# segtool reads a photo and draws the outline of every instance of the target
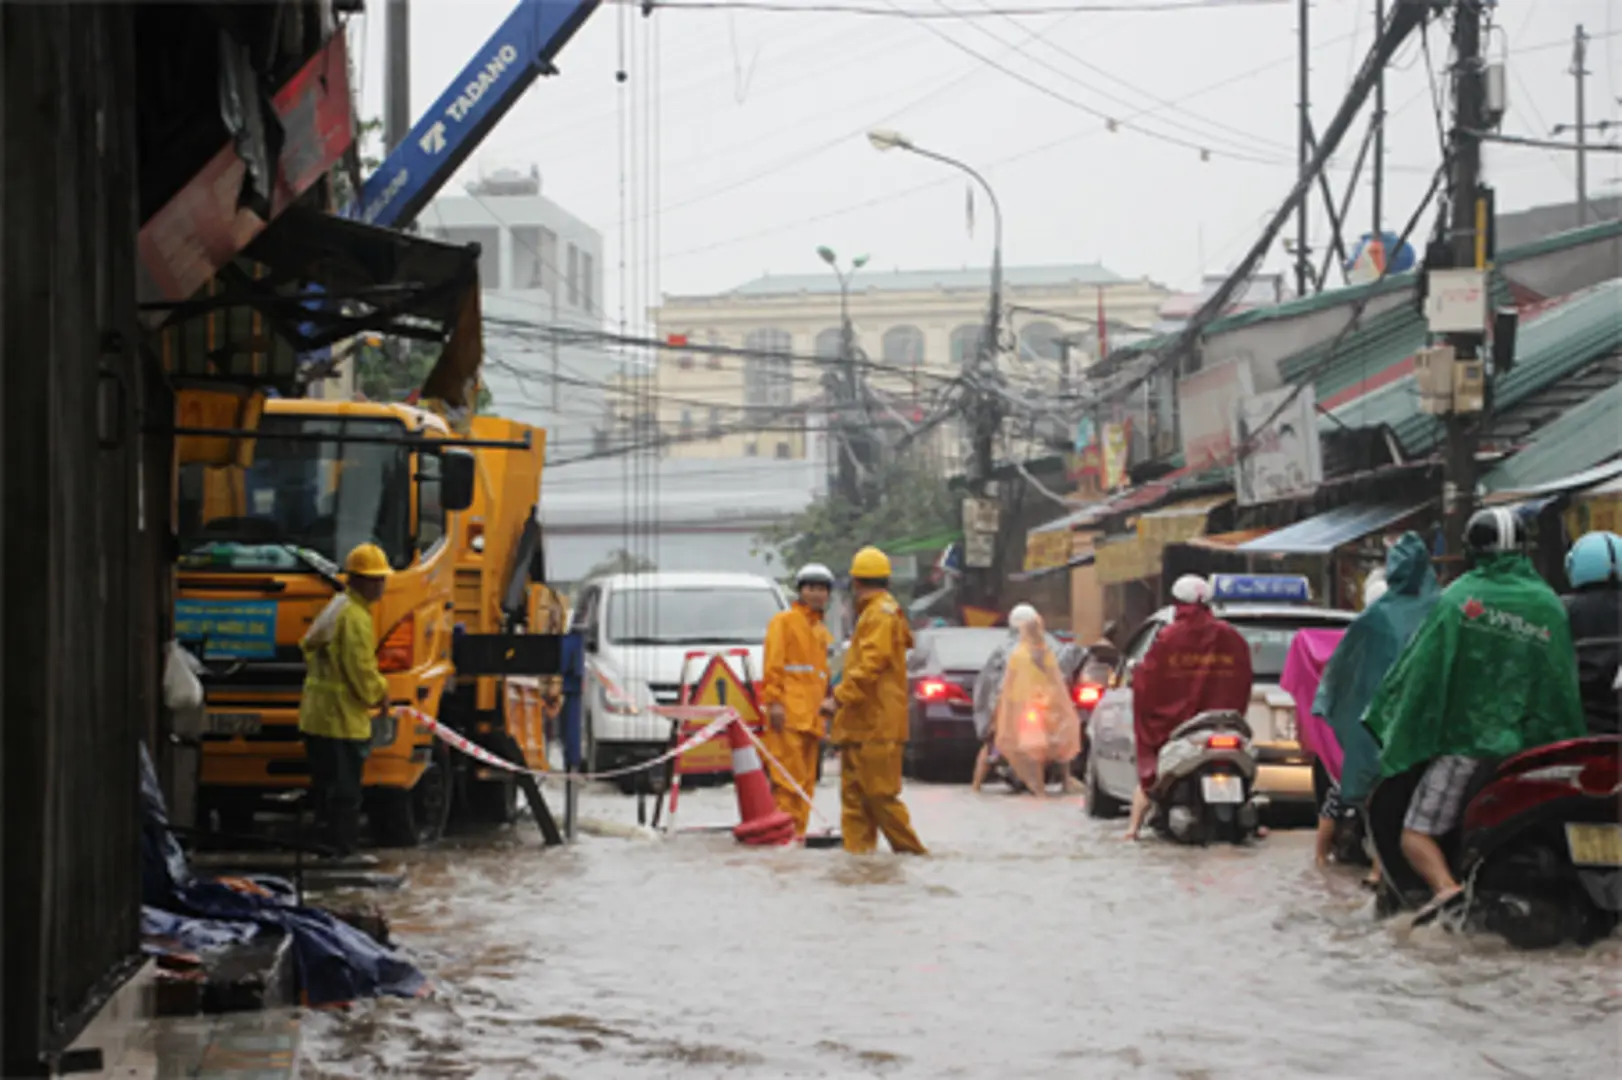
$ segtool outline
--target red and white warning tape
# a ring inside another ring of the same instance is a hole
[[[780,776],[794,792],[801,799],[810,807],[810,813],[831,830],[832,824],[816,807],[813,799],[793,778],[769,750],[758,734],[745,725],[743,730],[758,752],[773,766],[776,776]],[[737,772],[735,756],[734,773]],[[734,756],[739,752],[734,750]]]
[[[651,769],[679,756],[721,734],[739,716],[734,708],[723,706],[656,706],[650,710],[669,719],[687,721],[709,719],[705,726],[674,747],[652,759],[622,768],[598,773],[563,773],[528,769],[511,763],[482,747],[423,712],[401,705],[396,712],[417,722],[450,747],[488,766],[517,774],[527,773],[538,781],[553,780],[571,783],[611,779]]]

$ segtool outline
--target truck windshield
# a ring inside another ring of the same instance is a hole
[[[775,591],[765,588],[669,588],[634,588],[613,591],[607,608],[605,631],[607,639],[619,644],[718,644],[757,645],[763,642],[768,621],[782,609]]]
[[[311,437],[336,436],[400,440],[406,433],[402,423],[386,419],[267,415],[262,420],[251,463],[246,469],[189,464],[179,471],[180,568],[310,573],[321,559],[339,565],[352,547],[365,542],[378,543],[396,569],[409,565],[413,554],[409,526],[411,453],[405,446]]]

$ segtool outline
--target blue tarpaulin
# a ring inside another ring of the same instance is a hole
[[[148,750],[141,745],[143,815],[142,830],[143,925],[192,948],[206,948],[238,932],[243,942],[269,930],[291,936],[299,988],[309,1006],[322,1006],[383,995],[414,997],[427,985],[422,972],[362,932],[328,912],[291,903],[291,887],[281,882],[259,895],[239,890],[217,880],[193,874],[169,826],[167,811]]]

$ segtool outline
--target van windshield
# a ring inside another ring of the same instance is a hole
[[[760,645],[764,640],[767,622],[782,609],[776,591],[761,587],[661,587],[614,590],[607,606],[604,636],[614,643],[665,645],[695,644]]]

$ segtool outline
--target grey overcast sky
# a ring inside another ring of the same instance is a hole
[[[967,233],[963,179],[929,160],[871,149],[862,133],[882,125],[982,169],[1004,204],[1007,263],[1101,262],[1116,272],[1186,288],[1237,260],[1290,185],[1295,151],[1297,8],[1290,2],[1212,10],[1085,12],[924,21],[843,14],[740,10],[661,10],[651,18],[605,3],[558,57],[559,76],[537,81],[446,190],[497,168],[539,166],[544,193],[604,233],[607,313],[635,312],[661,294],[720,291],[761,274],[817,272],[816,245],[873,256],[865,275],[906,268],[987,264],[991,237],[989,208],[977,200],[974,236]],[[1570,42],[1578,22],[1589,32],[1588,120],[1622,120],[1622,21],[1619,0],[1517,0],[1499,5],[1489,51],[1509,57],[1507,132],[1542,137],[1575,113]],[[1424,190],[1440,154],[1424,54],[1417,39],[1403,49],[1388,80],[1387,220],[1398,229]],[[419,117],[512,8],[512,0],[412,0],[412,107]],[[1322,130],[1372,37],[1373,0],[1315,0],[1310,14],[1313,118]],[[1571,153],[1493,147],[1487,153],[1487,178],[1498,188],[1500,211],[1573,198],[1575,171]],[[381,0],[350,25],[365,115],[381,115],[384,31]],[[1590,195],[1622,194],[1622,155],[1594,153],[1589,168]],[[983,11],[1015,0],[858,0],[883,9]],[[1429,54],[1439,76],[1447,62],[1446,26],[1432,27]],[[1345,183],[1363,125],[1338,154],[1337,187]],[[1362,232],[1371,215],[1366,182],[1350,216]],[[1315,245],[1328,238],[1321,210],[1312,228]],[[1124,121],[1119,132],[1107,134],[1100,114]],[[614,81],[622,52],[629,80]],[[1066,0],[1019,0],[1026,8]],[[1622,141],[1616,128],[1595,141]]]

